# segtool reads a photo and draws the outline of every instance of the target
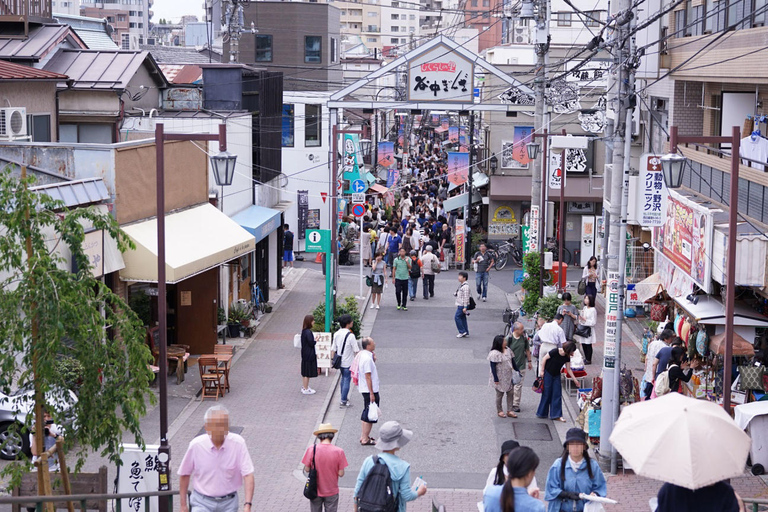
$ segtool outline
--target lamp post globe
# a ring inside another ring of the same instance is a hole
[[[217,186],[228,186],[232,184],[236,165],[237,156],[226,151],[222,151],[216,155],[211,155],[210,160],[215,180]]]
[[[492,174],[496,174],[495,173],[498,167],[498,159],[494,153],[489,160],[490,170]]]
[[[684,165],[687,159],[683,156],[675,153],[671,153],[661,157],[662,171],[665,184],[670,189],[680,188],[682,184]]]
[[[359,143],[360,145],[360,149],[363,157],[366,157],[370,156],[371,152],[372,142],[370,139],[360,139]]]
[[[529,159],[534,160],[538,157],[540,151],[541,145],[535,142],[530,142],[526,144],[527,155]]]

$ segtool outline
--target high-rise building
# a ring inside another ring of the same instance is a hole
[[[52,0],[51,2],[52,12],[58,14],[79,15],[79,7],[80,0]]]
[[[151,8],[155,0],[123,0],[119,3],[115,0],[109,1],[81,0],[80,14],[84,16],[105,18],[114,17],[116,23],[128,23],[128,31],[121,31],[116,42],[121,49],[132,50],[138,49],[140,45],[146,44],[149,32],[149,25],[152,14]],[[127,11],[127,19],[121,18]]]

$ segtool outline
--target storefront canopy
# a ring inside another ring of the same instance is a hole
[[[659,273],[656,273],[633,285],[637,295],[636,301],[640,303],[644,303],[663,291],[662,281]]]
[[[725,309],[723,303],[712,296],[702,296],[698,296],[698,303],[694,304],[686,299],[681,297],[676,297],[674,300],[683,310],[700,324],[715,325],[725,325]],[[761,327],[768,327],[768,318],[747,307],[738,303],[735,305],[734,322],[734,326]]]
[[[374,184],[369,187],[369,189],[377,193],[384,194],[388,192],[389,190],[388,188],[382,185],[378,184]]]
[[[283,211],[254,205],[233,216],[232,220],[247,230],[255,239],[255,243],[259,242],[280,226],[280,216]]]
[[[166,236],[166,281],[171,285],[255,250],[254,236],[209,203],[165,216]],[[121,227],[136,245],[136,249],[124,252],[125,267],[120,273],[122,281],[157,282],[157,220],[153,219]]]

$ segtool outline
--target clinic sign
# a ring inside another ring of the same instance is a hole
[[[643,171],[640,175],[642,181],[639,188],[640,190],[639,204],[642,204],[640,215],[640,224],[645,227],[654,226],[660,226],[664,224],[667,210],[666,202],[668,193],[664,184],[660,156],[651,154],[643,154],[640,159]]]
[[[473,62],[444,44],[439,44],[411,60],[408,64],[408,100],[413,101],[438,102],[473,102],[473,88],[474,66]]]

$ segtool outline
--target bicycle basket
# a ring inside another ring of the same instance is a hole
[[[503,313],[503,322],[506,324],[511,324],[517,321],[519,316],[519,312],[511,309],[507,307]]]

